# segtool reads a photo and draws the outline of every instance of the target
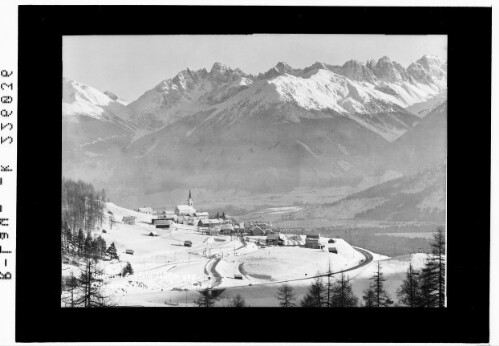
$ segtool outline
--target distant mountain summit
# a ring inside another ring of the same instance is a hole
[[[84,173],[95,178],[94,182],[129,196],[194,187],[213,191],[286,192],[298,187],[353,186],[368,176],[383,176],[389,170],[405,173],[437,162],[447,155],[445,143],[447,108],[438,107],[446,101],[447,85],[447,63],[443,58],[424,56],[406,68],[387,57],[365,62],[350,60],[339,66],[317,62],[305,68],[295,68],[284,62],[279,62],[269,70],[254,76],[216,61],[210,69],[185,69],[172,78],[165,79],[129,104],[110,91],[103,93],[87,85],[64,79],[63,84],[63,135],[65,153],[63,170],[75,178]],[[426,143],[435,143],[434,151]]]
[[[374,131],[390,142],[406,132],[406,120],[395,114],[395,121],[381,119],[387,114],[404,113],[400,110],[417,103],[426,102],[437,96],[446,92],[446,61],[435,57],[424,56],[406,69],[399,64],[386,57],[362,63],[352,59],[341,66],[336,66],[318,62],[304,69],[296,69],[284,62],[280,62],[267,72],[254,76],[246,74],[239,69],[233,69],[216,61],[209,72],[205,69],[194,71],[187,69],[178,73],[175,77],[163,81],[128,106],[136,125],[148,131],[172,124],[185,117],[203,114],[211,114],[210,120],[231,124],[242,117],[260,113],[266,109],[272,108],[287,115],[279,118],[284,121],[299,121],[304,118],[313,118],[327,116],[350,116],[353,120]],[[380,114],[381,123],[372,120],[361,115]]]

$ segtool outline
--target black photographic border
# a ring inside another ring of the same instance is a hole
[[[23,342],[314,342],[432,342],[487,343],[489,339],[490,194],[491,51],[492,8],[450,7],[348,7],[208,6],[53,6],[23,5],[19,7],[18,152],[16,290],[16,342]],[[403,308],[381,309],[306,309],[254,308],[243,309],[155,308],[60,309],[60,232],[61,139],[62,57],[62,35],[244,34],[252,33],[389,34],[448,34],[448,223],[448,307],[444,309],[413,309]]]

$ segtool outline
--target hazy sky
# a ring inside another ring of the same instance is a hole
[[[275,34],[271,35],[225,35],[129,36],[66,36],[63,40],[63,76],[90,85],[101,91],[109,90],[128,101],[133,101],[163,80],[174,77],[178,72],[187,68],[195,70],[202,68],[210,69],[214,62],[220,62],[230,67],[238,68],[247,73],[255,74],[266,71],[280,61],[286,62],[293,67],[302,68],[310,65],[317,61],[332,64],[341,64],[351,59],[362,61],[379,58],[386,55],[406,67],[425,54],[437,55],[443,58],[447,58],[447,36],[328,35],[292,35]]]

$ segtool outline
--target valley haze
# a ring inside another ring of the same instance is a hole
[[[258,75],[249,75],[238,69],[214,63],[210,71],[187,69],[153,87],[132,103],[127,103],[109,91],[100,91],[76,81],[63,79],[63,176],[81,178],[106,189],[113,201],[131,208],[144,204],[162,208],[171,208],[184,198],[186,189],[194,189],[198,205],[211,209],[237,204],[240,208],[250,211],[259,205],[284,206],[298,203],[333,202],[349,194],[388,180],[417,173],[421,170],[446,163],[446,60],[431,56],[424,56],[406,68],[386,57],[362,63],[351,59],[341,66],[316,63],[304,69],[295,69],[283,62]]]

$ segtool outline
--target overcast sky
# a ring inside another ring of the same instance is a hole
[[[101,91],[109,90],[128,101],[133,101],[163,80],[174,77],[178,72],[187,68],[195,70],[202,68],[210,69],[214,62],[220,62],[230,67],[238,68],[247,73],[255,74],[266,71],[282,60],[296,68],[303,68],[318,61],[330,64],[342,64],[348,60],[355,59],[364,62],[370,59],[378,59],[385,55],[400,63],[405,67],[425,54],[436,55],[447,59],[447,36],[441,36],[330,35],[273,35],[239,35],[145,36],[66,36],[63,40],[63,75],[96,88]]]

